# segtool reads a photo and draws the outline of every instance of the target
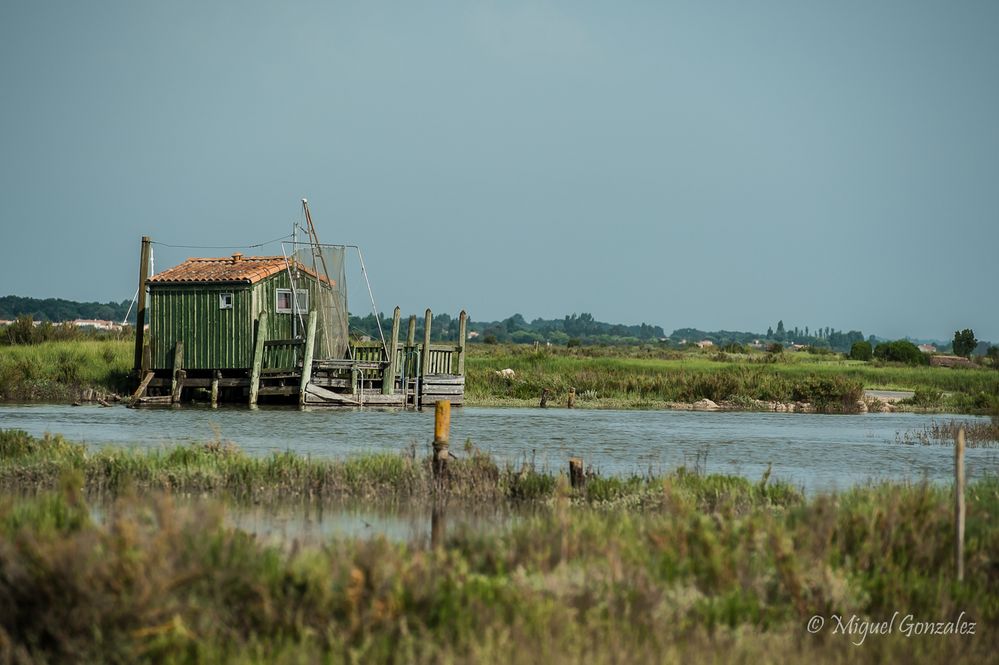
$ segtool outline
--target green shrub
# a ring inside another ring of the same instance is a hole
[[[852,346],[849,355],[850,359],[862,361],[870,361],[873,356],[873,350],[871,344],[866,341],[857,341]]]
[[[880,360],[891,362],[898,362],[913,365],[929,365],[928,357],[920,351],[916,345],[907,340],[896,340],[896,341],[878,344],[873,351],[873,356]]]

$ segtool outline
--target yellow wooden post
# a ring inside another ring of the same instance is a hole
[[[450,411],[451,403],[446,400],[438,400],[435,405],[435,430],[433,446],[434,455],[433,462],[433,469],[434,477],[441,482],[446,476],[449,453]]]

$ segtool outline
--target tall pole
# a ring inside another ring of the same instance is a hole
[[[135,346],[134,355],[134,370],[140,375],[150,368],[143,366],[144,327],[146,315],[146,281],[149,275],[150,244],[152,240],[147,236],[143,236],[141,242],[136,319]]]
[[[400,329],[401,310],[398,306],[394,309],[390,343],[388,350],[388,364],[384,371],[382,383],[382,393],[388,395],[394,394],[395,386],[395,378],[398,371],[397,356],[397,348]]]

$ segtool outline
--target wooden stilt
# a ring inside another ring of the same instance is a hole
[[[398,359],[397,354],[398,338],[400,330],[401,309],[398,306],[394,308],[391,335],[389,345],[387,350],[389,357],[387,358],[388,364],[382,379],[382,394],[389,395],[393,394],[395,390],[395,381],[398,370]]]
[[[265,310],[260,313],[257,323],[256,337],[255,341],[253,363],[251,375],[249,398],[249,404],[251,407],[256,406],[258,397],[261,369],[263,358],[264,344],[266,340],[266,333],[267,311]]]
[[[221,376],[221,372],[218,370],[214,370],[211,383],[211,408],[215,409],[218,407],[219,393],[219,383]]]
[[[304,406],[306,402],[306,391],[307,387],[311,381],[311,376],[314,352],[317,320],[317,310],[312,310],[309,314],[306,336],[305,348],[299,394],[299,405]]]
[[[184,346],[182,341],[178,340],[175,346],[172,372],[171,393],[171,403],[178,403],[180,400],[180,396],[183,386],[183,381],[186,375],[183,371],[184,361]]]

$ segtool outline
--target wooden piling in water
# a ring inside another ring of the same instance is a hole
[[[432,318],[431,308],[427,308],[425,314],[425,321],[424,340],[422,352],[422,363],[421,374],[425,375],[430,373],[431,340]]]
[[[382,394],[387,395],[394,394],[395,386],[395,380],[398,369],[397,349],[400,330],[401,309],[398,306],[394,308],[390,342],[387,350],[388,356],[388,365],[382,379]]]
[[[964,551],[965,515],[966,511],[965,500],[965,473],[964,464],[965,442],[965,430],[962,426],[957,433],[955,445],[955,556],[956,576],[958,581],[963,581],[964,575],[964,563],[963,558]]]
[[[221,370],[214,370],[212,375],[211,388],[211,408],[215,409],[218,407],[219,393],[219,384],[221,376]]]
[[[306,334],[306,339],[303,362],[302,373],[300,378],[299,401],[299,407],[305,406],[308,386],[311,381],[311,376],[314,353],[317,321],[317,310],[312,310],[309,315]]]
[[[581,489],[585,484],[585,467],[582,459],[577,457],[569,458],[569,466],[570,484],[573,489]]]
[[[183,369],[184,365],[184,345],[182,341],[178,340],[175,345],[171,386],[171,403],[179,403],[184,381],[186,374]]]
[[[539,408],[547,408],[547,403],[549,396],[550,391],[547,389],[543,389],[540,398],[539,404]]]
[[[440,400],[435,403],[435,425],[433,447],[433,474],[436,481],[440,484],[446,480],[449,454],[450,410],[450,401]]]
[[[256,406],[259,392],[260,376],[262,367],[264,346],[266,339],[267,310],[263,310],[260,314],[258,319],[254,349],[253,366],[251,372],[249,399],[249,404],[251,407]]]
[[[569,389],[567,400],[567,408],[571,409],[575,407],[576,392],[574,387]]]

